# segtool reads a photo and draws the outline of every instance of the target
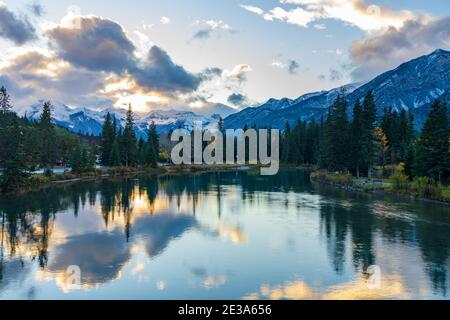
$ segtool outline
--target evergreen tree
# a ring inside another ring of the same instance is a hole
[[[101,164],[105,166],[109,166],[110,164],[111,155],[112,147],[114,143],[115,139],[115,133],[114,124],[111,117],[110,113],[108,112],[105,119],[102,130],[101,139],[101,153],[100,158]]]
[[[145,165],[146,151],[146,146],[145,142],[143,138],[140,138],[138,144],[138,161],[139,165]]]
[[[289,122],[286,122],[286,125],[283,134],[282,138],[281,153],[281,161],[284,163],[290,163],[290,159],[291,135],[291,130]]]
[[[51,109],[52,107],[51,103],[48,101],[43,104],[43,111],[39,121],[40,134],[42,149],[41,160],[41,164],[44,168],[48,168],[52,166],[56,163],[56,153],[55,136],[55,132],[54,127],[52,123]]]
[[[114,142],[112,148],[112,150],[110,156],[109,165],[113,167],[116,167],[121,165],[121,161],[119,145],[119,137],[117,137]]]
[[[327,160],[329,169],[343,172],[347,171],[349,166],[349,153],[350,149],[349,140],[349,131],[350,127],[347,115],[347,103],[345,99],[342,95],[339,94],[330,110],[327,123],[326,135],[327,145]]]
[[[12,107],[10,103],[10,98],[3,86],[0,91],[1,100],[0,105],[0,168],[4,169],[1,179],[1,188],[4,190],[13,190],[17,188],[25,177],[26,176],[25,171],[26,167],[25,162],[25,157],[23,144],[24,140],[24,132],[19,122],[19,118],[15,114],[10,111]]]
[[[11,100],[9,95],[6,89],[3,85],[0,89],[0,112],[3,113],[7,113],[11,111],[12,109]]]
[[[136,164],[137,156],[137,141],[134,129],[134,120],[132,108],[130,103],[126,119],[126,123],[122,138],[122,148],[123,161],[125,166],[132,166]]]
[[[146,148],[146,164],[147,164],[154,167],[157,166],[157,163],[159,159],[160,148],[159,147],[159,139],[156,126],[154,122],[153,121],[149,128],[148,137]]]
[[[363,134],[361,147],[362,149],[362,153],[364,157],[364,161],[367,167],[368,174],[368,178],[371,179],[372,177],[372,171],[375,160],[377,144],[376,145],[377,136],[376,138],[375,125],[376,121],[377,109],[372,92],[370,91],[364,99],[363,106]]]
[[[364,131],[363,133],[363,129],[364,123],[362,106],[358,100],[354,106],[353,113],[353,117],[351,125],[351,140],[349,141],[351,150],[350,154],[350,158],[352,166],[355,171],[358,178],[360,177],[360,170],[364,164],[363,152],[361,148]]]
[[[418,140],[415,167],[415,172],[417,176],[427,176],[437,181],[443,182],[448,176],[450,172],[449,143],[449,126],[447,106],[446,102],[435,101],[433,104],[432,109],[426,121],[421,134]]]

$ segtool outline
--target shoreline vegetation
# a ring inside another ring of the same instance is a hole
[[[315,166],[300,166],[284,165],[280,169],[289,170],[306,170],[311,172],[310,178],[313,183],[319,183],[352,192],[357,192],[401,196],[413,201],[429,201],[445,205],[450,205],[450,187],[435,183],[431,180],[427,178],[416,178],[411,181],[404,175],[399,172],[397,172],[387,178],[375,178],[370,180],[365,178],[359,178],[355,177],[350,174],[334,173],[319,169]],[[34,192],[53,185],[114,178],[158,176],[182,174],[190,174],[212,172],[239,171],[246,171],[257,170],[261,167],[257,165],[227,165],[170,165],[155,167],[140,168],[126,167],[116,167],[77,174],[69,172],[57,175],[47,176],[44,174],[36,174],[31,176],[22,187],[19,194]],[[19,190],[8,191],[3,195],[17,194]],[[399,166],[393,169],[401,171],[402,166]],[[391,168],[387,168],[387,171],[393,170]]]
[[[102,170],[95,170],[78,174],[73,173],[68,171],[62,174],[55,175],[37,174],[30,175],[27,179],[23,179],[20,188],[4,191],[1,195],[21,194],[36,191],[55,184],[60,184],[85,181],[107,179],[120,177],[141,176],[154,176],[195,173],[251,170],[256,170],[260,167],[256,165],[169,165],[165,166],[139,168],[133,167],[113,167]]]
[[[370,179],[372,180],[354,177],[350,174],[335,173],[331,173],[325,170],[316,170],[311,173],[310,177],[312,182],[324,184],[349,191],[356,192],[361,192],[379,194],[387,194],[406,197],[411,200],[422,201],[430,201],[446,205],[450,205],[450,187],[434,182],[430,179],[425,177],[417,177],[410,181],[407,176],[397,172],[388,178]]]

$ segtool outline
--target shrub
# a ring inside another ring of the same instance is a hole
[[[407,191],[409,188],[409,178],[403,173],[396,173],[392,175],[391,174],[390,180],[392,187],[395,191]]]

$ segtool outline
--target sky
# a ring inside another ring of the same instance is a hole
[[[131,102],[135,111],[145,111],[171,109],[186,109],[198,112],[216,112],[224,105],[237,109],[260,104],[271,98],[296,98],[306,93],[334,88],[349,83],[366,81],[411,59],[431,52],[438,48],[450,50],[450,2],[438,0],[367,0],[149,0],[96,0],[18,0],[10,1],[0,0],[0,84],[7,87],[18,109],[27,107],[41,100],[46,100],[71,106],[99,109],[110,107],[125,107]]]

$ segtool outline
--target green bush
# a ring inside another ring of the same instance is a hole
[[[409,187],[409,178],[403,173],[396,173],[392,175],[391,175],[390,179],[389,179],[392,185],[393,190],[396,191],[408,191]]]

